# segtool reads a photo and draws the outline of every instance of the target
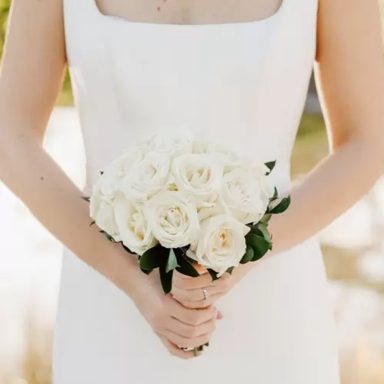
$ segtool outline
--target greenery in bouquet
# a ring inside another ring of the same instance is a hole
[[[141,270],[148,274],[158,268],[163,291],[168,294],[172,288],[172,278],[174,270],[192,277],[199,276],[197,265],[204,267],[215,280],[226,272],[231,273],[238,264],[257,261],[272,249],[273,242],[267,226],[271,216],[286,211],[290,201],[289,196],[280,199],[270,176],[277,162],[258,163],[238,150],[216,140],[195,139],[191,130],[180,129],[176,131],[159,130],[146,139],[130,147],[119,157],[110,162],[95,180],[91,197],[86,199],[90,202],[90,216],[109,240],[120,243],[130,253],[138,255]]]

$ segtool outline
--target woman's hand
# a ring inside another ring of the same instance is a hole
[[[204,268],[199,268],[200,276],[196,277],[190,277],[180,273],[175,270],[173,276],[173,284],[171,293],[172,297],[184,306],[184,307],[192,309],[203,308],[214,305],[216,301],[228,293],[245,275],[249,271],[251,262],[247,264],[241,264],[233,270],[232,274],[226,272],[218,279],[213,281],[211,276]],[[206,294],[206,300],[204,294]],[[222,316],[220,312],[219,316]]]
[[[142,284],[140,290],[132,297],[138,309],[151,326],[154,332],[158,335],[165,346],[171,354],[184,359],[188,359],[195,356],[194,351],[184,351],[178,347],[197,347],[208,343],[215,328],[217,313],[216,308],[212,305],[206,306],[202,309],[191,309],[184,306],[169,295],[165,295],[161,287],[157,273],[153,273],[144,277],[149,281],[145,284]]]

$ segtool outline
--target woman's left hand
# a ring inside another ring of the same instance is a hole
[[[203,308],[214,303],[229,292],[233,287],[246,273],[249,267],[245,268],[246,264],[240,265],[231,273],[226,272],[218,279],[213,281],[209,272],[201,268],[199,271],[201,276],[195,277],[190,277],[182,274],[175,270],[173,276],[173,281],[171,293],[172,297],[188,308]]]

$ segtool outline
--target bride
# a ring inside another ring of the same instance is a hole
[[[0,177],[50,232],[64,244],[63,263],[54,348],[54,380],[55,384],[148,383],[219,383],[308,384],[338,384],[339,380],[335,330],[317,233],[369,191],[382,172],[384,157],[383,126],[384,74],[378,1],[338,0],[211,0],[203,1],[145,0],[13,0],[0,79]],[[164,296],[157,273],[146,275],[137,267],[137,259],[123,250],[120,244],[108,242],[95,226],[90,226],[88,203],[80,197],[88,194],[98,172],[122,150],[156,127],[177,125],[189,123],[198,135],[208,134],[250,151],[263,160],[277,159],[275,181],[280,190],[291,193],[292,204],[284,214],[273,217],[270,226],[274,241],[274,249],[258,262],[242,265],[213,283],[207,271],[192,279],[176,273],[171,293]],[[61,86],[66,65],[69,69],[84,139],[87,179],[83,190],[79,189],[43,149],[42,142],[48,119]],[[330,154],[299,183],[290,184],[289,161],[313,66],[328,130]],[[189,348],[207,343],[211,345],[195,356]]]

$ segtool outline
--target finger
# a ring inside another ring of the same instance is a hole
[[[189,359],[195,357],[195,355],[193,351],[184,351],[179,348],[175,344],[170,341],[164,336],[160,336],[160,338],[162,342],[171,354],[177,357],[184,359]],[[201,351],[196,353],[201,354]]]
[[[202,336],[208,336],[213,333],[216,327],[216,319],[211,319],[208,321],[197,326],[193,326],[182,322],[174,318],[170,318],[166,325],[165,329],[178,335],[187,338],[192,338]]]
[[[193,266],[198,273],[201,274],[205,273],[207,272],[207,268],[205,267],[204,267],[198,263],[194,263]]]
[[[177,346],[179,347],[186,348],[191,348],[198,347],[205,344],[209,342],[210,338],[211,335],[207,335],[199,336],[192,338],[187,338],[176,334],[172,332],[167,330],[163,330],[163,332],[162,332],[166,338]]]
[[[173,285],[182,289],[194,289],[201,288],[212,285],[212,278],[210,274],[208,272],[198,276],[199,277],[192,277],[184,275],[179,272],[175,270],[173,276]]]
[[[171,291],[171,295],[179,301],[198,301],[200,302],[205,300],[204,290],[205,288],[207,297],[208,298],[216,294],[223,293],[225,292],[223,287],[219,286],[214,287],[212,286],[207,286],[203,288],[188,290],[183,289],[175,286],[173,286]]]
[[[228,287],[232,278],[232,276],[230,273],[226,272],[217,279],[213,281],[211,285],[215,287],[222,287],[220,288],[224,290],[229,288]]]
[[[201,309],[214,304],[218,300],[224,296],[224,293],[220,293],[211,296],[206,300],[194,301],[190,301],[186,300],[178,301],[185,307],[191,309]]]
[[[217,309],[213,306],[208,306],[204,308],[198,309],[192,309],[184,307],[183,305],[176,300],[172,299],[172,303],[170,308],[170,312],[171,316],[187,324],[193,325],[195,326],[203,323],[207,321],[212,318],[216,317],[216,313]]]

